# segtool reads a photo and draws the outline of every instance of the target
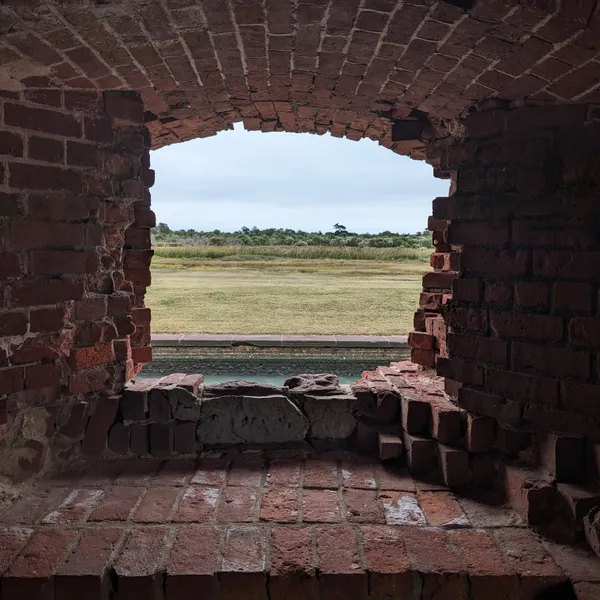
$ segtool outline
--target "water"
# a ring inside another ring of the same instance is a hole
[[[290,377],[303,373],[334,373],[339,377],[340,383],[349,384],[360,378],[363,371],[371,370],[394,361],[407,359],[408,351],[401,349],[360,349],[320,348],[300,349],[274,348],[163,348],[159,347],[154,350],[153,361],[145,366],[139,378],[157,378],[173,373],[203,373],[206,384],[214,384],[237,380],[248,380],[280,386]]]

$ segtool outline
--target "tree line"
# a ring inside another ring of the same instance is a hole
[[[386,231],[376,234],[365,233],[361,234],[350,231],[342,224],[336,223],[332,231],[322,232],[308,232],[300,230],[277,228],[260,229],[256,227],[242,227],[236,232],[223,232],[219,230],[207,231],[198,231],[194,229],[181,230],[173,230],[165,223],[159,223],[152,231],[153,244],[159,246],[325,246],[370,247],[380,248],[391,247],[418,248],[432,248],[432,242],[430,231],[417,232],[413,234],[403,234]]]

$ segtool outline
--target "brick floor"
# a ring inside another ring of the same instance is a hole
[[[21,497],[11,504],[0,505],[0,571],[2,598],[71,600],[78,597],[157,600],[208,599],[293,600],[389,598],[393,599],[468,600],[534,599],[539,591],[570,580],[582,598],[593,598],[600,585],[600,560],[585,549],[560,546],[527,529],[511,509],[497,503],[489,505],[455,495],[452,491],[411,479],[406,473],[335,452],[308,458],[297,453],[271,453],[201,458],[197,461],[128,461],[91,465],[57,477],[49,476],[23,487]]]

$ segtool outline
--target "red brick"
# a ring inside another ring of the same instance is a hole
[[[565,581],[566,577],[545,550],[541,544],[536,538],[534,533],[528,530],[512,528],[503,528],[490,531],[508,566],[516,572],[520,579],[520,598],[532,597],[541,590],[554,584]]]
[[[83,180],[80,173],[71,169],[67,169],[51,166],[34,165],[22,163],[12,163],[9,182],[11,187],[20,189],[39,190],[63,190],[75,193],[79,193],[83,192]],[[48,245],[40,243],[39,245]]]
[[[96,528],[84,530],[81,539],[66,563],[57,572],[55,580],[55,593],[57,597],[72,598],[85,596],[89,598],[100,599],[107,596],[109,588],[108,570],[112,556],[125,533],[125,529],[113,528]]]
[[[500,246],[506,244],[509,238],[509,225],[508,221],[487,221],[482,223],[450,222],[448,229],[448,243],[453,244],[475,246]]]
[[[461,561],[468,572],[471,585],[471,597],[477,600],[487,598],[491,600],[501,600],[505,598],[516,598],[520,596],[518,590],[519,584],[518,579],[514,571],[506,562],[489,534],[483,530],[453,530],[448,533],[449,541],[457,548]]]
[[[318,585],[313,558],[313,530],[309,527],[278,527],[271,529],[270,537],[270,550],[271,564],[269,580],[269,599],[274,600],[318,600]]]
[[[247,486],[256,487],[260,485],[262,480],[262,471],[264,463],[261,457],[247,457],[234,460],[232,464],[228,479],[228,485],[233,486]],[[272,480],[271,483],[281,483],[281,481]]]
[[[503,469],[504,485],[507,498],[513,508],[524,520],[528,524],[534,526],[547,524],[552,522],[556,515],[558,503],[557,492],[550,478],[538,472],[506,464]]]
[[[218,512],[218,520],[222,522],[231,522],[235,523],[252,522],[257,520],[257,512],[258,488],[245,487],[242,489],[228,485],[224,488],[221,501]]]
[[[65,306],[60,306],[56,308],[43,309],[30,311],[30,328],[31,332],[54,331],[61,331],[64,327],[67,316],[67,311]]]
[[[86,517],[93,509],[99,501],[103,493],[101,490],[81,489],[73,489],[57,509],[44,516],[43,523],[52,524],[78,523],[83,521]]]
[[[456,550],[448,542],[447,536],[442,530],[423,528],[416,528],[402,527],[401,532],[414,569],[421,573],[423,577],[423,585],[422,594],[423,598],[438,598],[442,600],[465,600],[469,599],[468,583]]]
[[[99,163],[99,157],[97,145],[93,144],[89,144],[71,141],[67,141],[67,163],[69,166],[90,167],[97,167]]]
[[[13,244],[25,248],[45,246],[75,246],[83,244],[83,228],[82,224],[51,223],[21,220],[12,222],[10,233],[10,239]],[[63,252],[49,253],[45,251],[31,253],[34,264],[29,268],[38,269],[40,273],[45,266],[51,267]],[[64,260],[74,259],[72,267],[77,267],[83,256],[84,261],[80,267],[85,264],[85,254],[66,252]],[[85,272],[84,268],[78,272]],[[48,273],[54,274],[55,270]]]
[[[417,574],[412,571],[410,560],[406,552],[400,530],[393,527],[361,526],[366,565],[369,576],[369,596],[407,598],[419,595],[420,582]]]
[[[438,443],[439,461],[442,471],[444,483],[449,487],[457,487],[468,484],[470,480],[470,473],[468,453],[460,448],[457,448]]]
[[[374,467],[372,463],[367,461],[363,462],[359,460],[344,460],[341,465],[342,481],[344,487],[363,489],[375,489],[377,484],[374,475]]]
[[[589,377],[590,371],[589,355],[585,352],[547,346],[519,343],[513,343],[512,356],[513,369],[519,371],[559,378],[571,378],[579,380],[585,380]]]
[[[288,523],[292,523],[298,521],[299,511],[299,489],[291,487],[275,486],[271,486],[262,494],[261,514],[261,520],[266,521],[274,521]]]
[[[35,532],[16,559],[12,563],[2,580],[2,592],[6,597],[13,598],[44,600],[53,598],[53,575],[76,542],[79,535],[78,531],[53,528]]]
[[[469,452],[488,452],[492,450],[495,440],[495,420],[487,417],[479,417],[468,413],[467,418],[467,427],[466,446]]]
[[[21,549],[33,533],[33,529],[22,527],[9,527],[0,529],[0,574],[3,574],[8,568]]]
[[[114,565],[114,569],[117,579],[118,592],[115,597],[119,600],[131,600],[136,599],[143,600],[158,600],[162,591],[162,579],[160,569],[167,540],[168,529],[164,527],[140,527],[132,530],[121,552]]]
[[[143,488],[135,487],[119,486],[106,493],[94,509],[88,519],[90,521],[127,521],[133,509],[137,504],[143,492]]]
[[[458,274],[453,272],[445,273],[440,273],[433,272],[427,273],[423,276],[423,289],[452,289],[452,283]]]
[[[5,124],[29,130],[35,130],[53,134],[71,137],[81,137],[81,125],[77,119],[72,115],[54,111],[38,108],[29,107],[11,103],[5,103],[4,108],[4,120]]]
[[[267,600],[266,557],[265,558],[266,545],[264,537],[266,532],[260,527],[244,525],[232,525],[227,530],[224,543],[220,579],[220,600],[237,600],[242,597],[252,600]]]
[[[348,489],[344,491],[344,501],[346,508],[348,522],[371,523],[385,523],[385,519],[380,501],[377,496],[377,492],[368,490]]]
[[[22,312],[5,312],[0,314],[0,337],[5,336],[19,336],[23,335],[27,332],[28,322],[27,314]]]
[[[0,252],[0,277],[4,278],[15,277],[19,277],[21,274],[21,265],[18,253]]]
[[[182,497],[176,514],[174,520],[180,522],[208,522],[213,520],[217,507],[221,493],[221,489],[217,487],[201,486],[191,486],[186,489]]]
[[[561,318],[542,315],[528,314],[524,314],[512,312],[490,312],[490,326],[492,331],[498,338],[511,339],[525,339],[558,341],[562,339],[563,335],[563,322]]]
[[[17,157],[23,157],[23,139],[17,132],[3,131],[0,134],[0,154]]]
[[[554,477],[561,481],[567,481],[576,482],[585,474],[583,473],[585,462],[585,440],[583,437],[574,435],[562,435],[550,432],[541,435],[538,444],[540,464]]]
[[[288,460],[284,459],[277,459],[270,461],[267,473],[266,481],[268,485],[283,486],[298,486],[300,481],[300,475],[302,464],[302,462],[295,459]]]
[[[367,578],[362,560],[357,545],[357,534],[354,528],[347,526],[328,526],[316,528],[316,548],[317,562],[320,574],[319,583],[321,597],[333,600],[363,600],[367,594]]]
[[[449,492],[439,491],[420,491],[418,495],[418,499],[427,519],[429,525],[437,527],[457,527],[470,525],[462,509],[453,494]]]
[[[578,313],[588,314],[592,312],[594,288],[590,283],[580,282],[564,282],[558,281],[554,283],[553,294],[553,312]]]
[[[137,508],[132,518],[133,521],[144,523],[164,523],[170,521],[176,502],[181,490],[179,488],[157,487],[159,488],[150,488]]]
[[[319,523],[335,523],[340,522],[341,518],[339,503],[339,496],[337,490],[304,490],[302,500],[302,520],[308,523],[312,522]]]
[[[180,528],[172,548],[171,553],[166,565],[166,600],[178,600],[182,598],[196,596],[209,599],[215,598],[217,594],[217,583],[218,558],[220,554],[220,541],[221,533],[219,529],[215,527],[193,525]]]
[[[496,338],[486,338],[468,334],[461,334],[453,332],[448,334],[448,350],[451,356],[453,357],[476,361],[483,364],[489,364],[503,366],[507,366],[508,354],[508,342],[504,340],[500,340]]]
[[[229,461],[227,459],[213,458],[201,459],[196,472],[191,481],[192,484],[199,484],[221,486],[225,481]]]
[[[80,394],[105,389],[106,387],[109,374],[105,367],[102,366],[93,368],[81,370],[69,377],[68,389],[71,394]]]
[[[412,348],[418,348],[424,350],[429,350],[433,349],[434,345],[435,338],[431,335],[425,333],[415,332],[410,332],[408,339],[409,346]]]
[[[323,488],[336,489],[339,484],[338,466],[336,461],[311,459],[306,461],[305,467],[303,484],[304,488]]]

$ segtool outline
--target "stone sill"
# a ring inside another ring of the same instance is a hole
[[[323,347],[336,348],[409,348],[407,336],[362,336],[340,335],[248,335],[218,334],[214,335],[204,334],[153,334],[151,340],[153,347],[226,347],[245,346],[299,348]]]

